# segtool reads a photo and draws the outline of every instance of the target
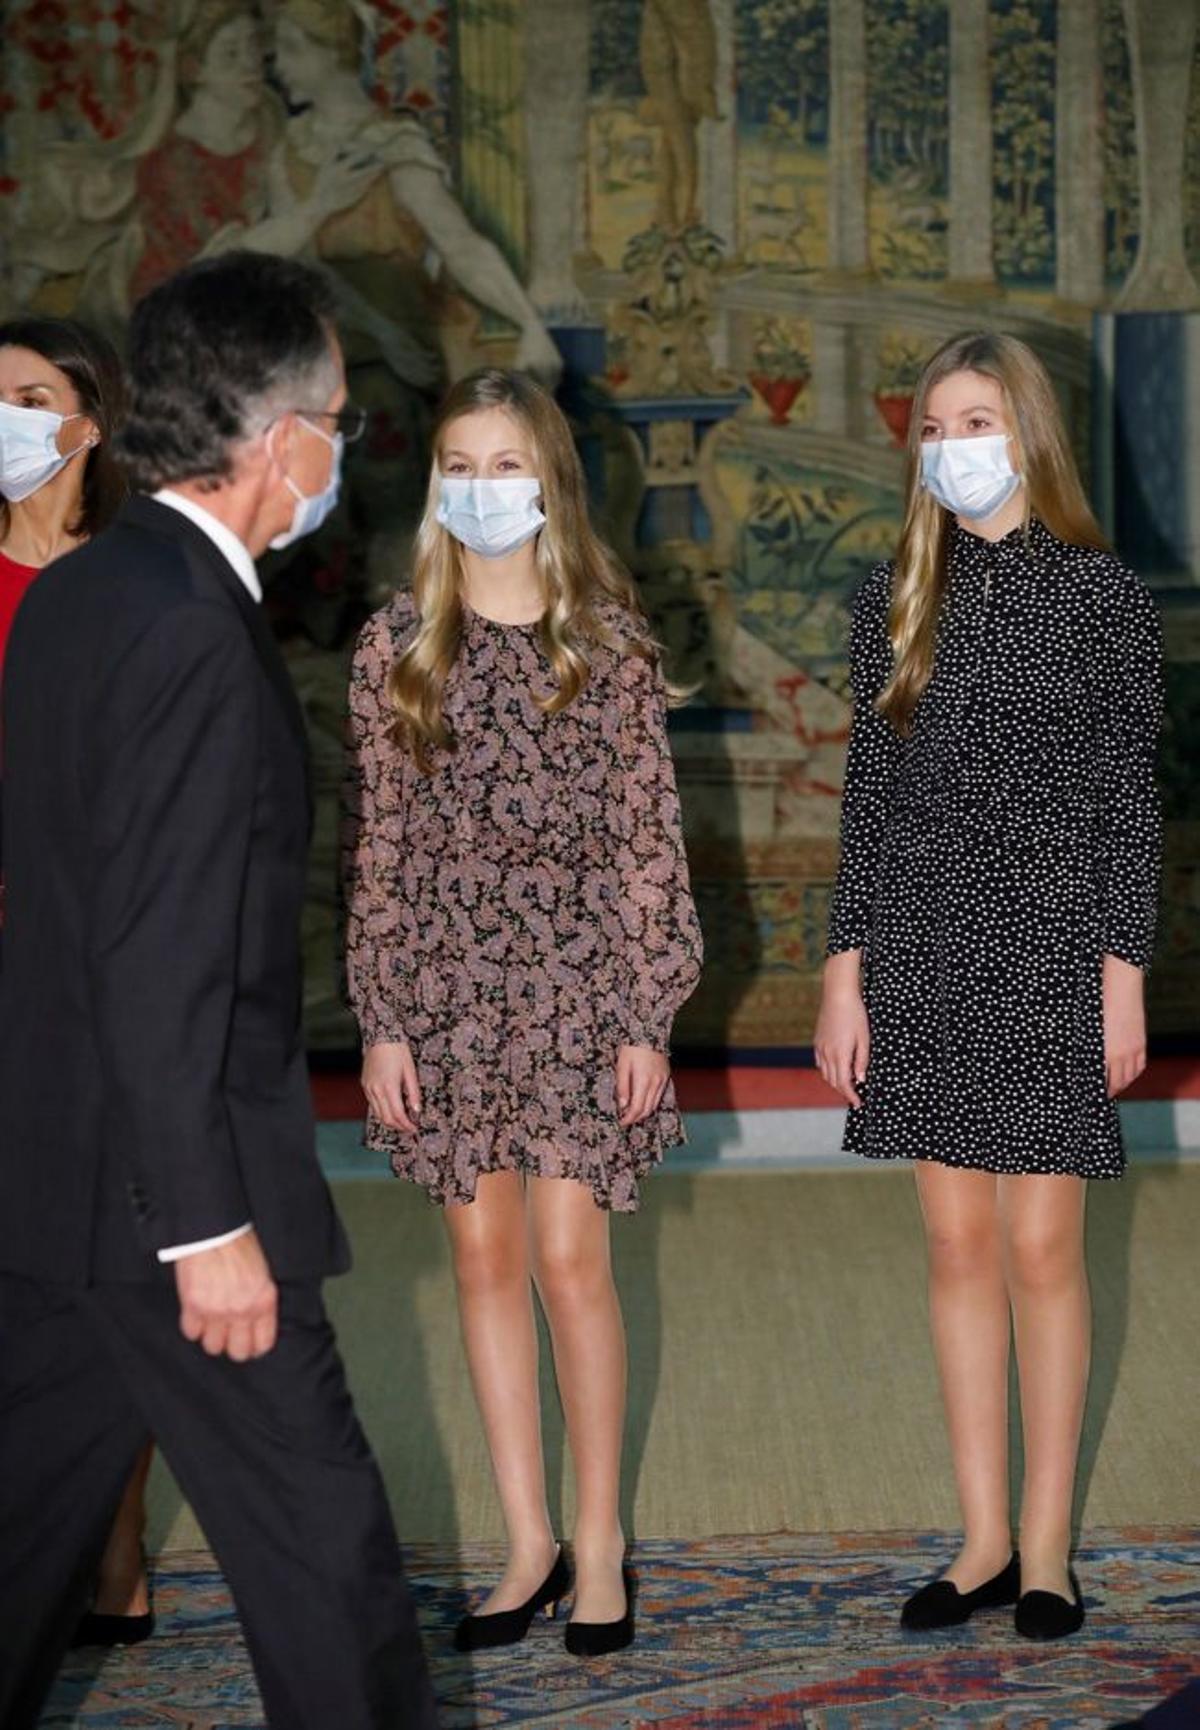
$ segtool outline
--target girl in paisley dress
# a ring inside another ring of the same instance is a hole
[[[417,539],[412,585],[365,625],[353,664],[347,846],[348,985],[363,1037],[368,1146],[388,1152],[396,1174],[415,1179],[445,1208],[467,1354],[509,1535],[509,1563],[495,1591],[457,1630],[460,1650],[520,1640],[539,1607],[553,1609],[570,1584],[548,1517],[541,1445],[533,1290],[548,1318],[576,1478],[575,1591],[567,1648],[584,1656],[626,1645],[633,1636],[618,1499],[627,1356],[610,1261],[609,1212],[636,1208],[638,1180],[683,1136],[667,1061],[672,1018],[698,980],[701,941],[690,891],[665,721],[668,689],[630,578],[590,529],[583,472],[564,417],[544,390],[523,375],[489,369],[452,389],[434,432],[435,466]]]
[[[907,508],[896,560],[872,571],[855,600],[850,651],[854,709],[822,1004],[815,1041],[820,1070],[849,1102],[845,1146],[868,1157],[913,1159],[927,1238],[931,1318],[966,1538],[950,1569],[904,1605],[905,1626],[926,1629],[964,1622],[976,1610],[1016,1603],[1016,1628],[1028,1637],[1060,1637],[1082,1626],[1084,1605],[1069,1565],[1072,1499],[1089,1366],[1090,1308],[1083,1253],[1086,1180],[1120,1177],[1124,1162],[1116,1098],[1145,1065],[1144,975],[1151,959],[1159,864],[1159,818],[1153,767],[1161,707],[1160,640],[1155,608],[1144,586],[1108,552],[1082,492],[1049,377],[1029,348],[1010,336],[973,334],[950,341],[930,360],[916,393],[909,445]],[[1016,1339],[1025,1457],[1019,1552],[1013,1551],[1009,1512],[1007,1400],[1010,1330]]]

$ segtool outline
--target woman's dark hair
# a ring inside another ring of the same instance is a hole
[[[28,348],[67,375],[78,396],[80,410],[96,423],[101,441],[84,456],[84,482],[79,520],[68,526],[72,535],[91,537],[109,524],[128,492],[127,483],[115,452],[115,444],[126,410],[126,391],[119,355],[105,337],[78,321],[29,315],[0,323],[0,347]],[[0,499],[0,538],[7,532],[8,504]]]
[[[197,261],[152,289],[133,309],[128,337],[130,409],[119,439],[120,453],[134,489],[146,492],[184,480],[216,483],[231,473],[234,447],[291,408],[321,409],[336,385],[336,363],[331,341],[335,304],[333,287],[318,269],[275,255],[240,250]]]

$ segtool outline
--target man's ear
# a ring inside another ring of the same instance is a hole
[[[232,454],[232,471],[225,484],[235,484],[252,479],[256,489],[271,488],[278,484],[284,471],[280,464],[279,453],[283,443],[283,427],[276,422],[260,436],[241,443]]]
[[[288,470],[296,435],[296,416],[290,411],[277,417],[265,433],[263,443],[268,469],[273,470],[276,477],[282,477]]]

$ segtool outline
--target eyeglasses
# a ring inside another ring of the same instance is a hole
[[[340,433],[346,444],[352,444],[362,437],[367,423],[367,411],[359,405],[348,404],[338,411],[315,410],[306,408],[298,408],[292,411],[303,418],[330,420],[334,422],[336,432]]]

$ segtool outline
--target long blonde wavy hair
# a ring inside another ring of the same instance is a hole
[[[596,645],[653,661],[657,654],[632,578],[590,525],[584,472],[566,419],[550,395],[526,374],[484,368],[458,382],[446,396],[433,430],[434,458],[424,513],[416,535],[412,587],[419,623],[415,637],[391,666],[386,691],[394,711],[393,738],[428,774],[434,748],[453,748],[454,741],[443,715],[443,689],[459,652],[463,621],[461,547],[437,520],[443,444],[449,427],[467,414],[501,408],[526,432],[532,447],[546,521],[537,539],[535,558],[546,605],[540,624],[541,643],[556,677],[556,690],[539,704],[550,715],[567,707],[588,682]],[[625,615],[625,630],[617,631],[606,614],[614,603]]]
[[[896,557],[889,622],[894,667],[875,704],[901,734],[909,732],[915,707],[932,674],[937,620],[947,581],[948,532],[954,518],[921,484],[921,436],[929,395],[936,385],[955,372],[968,371],[992,378],[1001,388],[1012,445],[1009,458],[1025,484],[1025,530],[1035,515],[1058,540],[1105,550],[1107,544],[1086,500],[1049,374],[1032,349],[1014,336],[989,332],[970,332],[950,338],[928,361],[916,388],[908,436],[905,515]]]

